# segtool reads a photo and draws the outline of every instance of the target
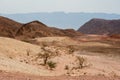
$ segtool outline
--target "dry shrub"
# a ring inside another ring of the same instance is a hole
[[[81,69],[85,67],[86,67],[86,58],[79,56],[77,56],[77,66],[78,64],[77,68]]]
[[[65,65],[65,70],[69,70],[69,66],[67,65]]]
[[[44,62],[43,61],[43,65],[46,65],[48,60],[54,56],[52,52],[48,50],[45,49],[45,47],[40,48],[43,50],[43,53],[38,53],[38,55],[36,59],[41,58],[42,58]]]
[[[75,50],[74,45],[68,45],[67,47],[69,50],[68,49],[69,53],[70,54],[74,53]]]

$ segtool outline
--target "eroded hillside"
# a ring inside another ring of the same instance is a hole
[[[77,40],[75,41],[74,39],[66,37],[54,37],[38,38],[33,41],[37,41],[37,45],[20,41],[13,39],[0,37],[0,60],[0,69],[3,71],[12,72],[16,72],[30,74],[34,75],[47,76],[53,76],[68,75],[72,76],[89,75],[93,76],[97,75],[112,76],[120,76],[119,73],[120,75],[119,66],[120,68],[119,57],[117,53],[117,57],[116,55],[116,50],[117,50],[119,54],[119,49],[120,45],[116,44],[118,43],[111,44],[109,40],[109,42],[105,42],[103,39],[103,42],[98,41],[90,41],[92,40],[85,42]],[[102,52],[105,51],[104,48],[102,50],[101,47],[105,47],[107,49],[111,48],[110,50],[116,48],[114,47],[118,48],[109,53],[108,51],[106,52]],[[94,48],[93,51],[92,50],[91,52],[92,48]],[[54,45],[50,45],[53,44],[54,42]],[[41,43],[43,44],[38,44]],[[93,44],[92,46],[90,45]]]

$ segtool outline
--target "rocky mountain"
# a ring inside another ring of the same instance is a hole
[[[14,37],[17,30],[22,24],[12,20],[5,17],[0,16],[0,36],[10,37]]]
[[[111,35],[116,34],[120,34],[120,20],[109,20],[99,19],[95,18],[97,19],[93,19],[89,21],[79,28],[78,31],[82,32],[80,33],[89,34],[100,34],[100,35],[104,34]]]
[[[23,39],[27,38],[26,39],[30,38],[45,37],[61,36],[67,36],[72,37],[80,35],[80,33],[72,29],[67,29],[65,30],[52,27],[48,27],[48,26],[38,21],[34,21],[27,23],[22,25],[22,26],[16,33],[16,37],[18,38],[22,38],[20,39],[25,38]]]
[[[0,17],[0,36],[9,37],[20,39],[21,39],[25,38],[24,39],[28,38],[26,39],[30,38],[43,37],[59,36],[67,36],[72,37],[81,35],[80,33],[72,29],[67,29],[65,30],[52,27],[49,27],[43,23],[39,21],[33,21],[25,24],[19,23],[10,19],[4,17]]]

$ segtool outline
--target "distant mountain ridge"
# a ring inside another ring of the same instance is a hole
[[[79,28],[78,31],[85,34],[93,34],[104,35],[102,34],[108,35],[112,35],[117,34],[115,35],[120,34],[120,19],[116,20],[110,20],[100,19],[94,18],[96,19],[92,19]]]
[[[120,15],[116,14],[112,14],[100,13],[82,13],[76,12],[72,13],[56,12],[50,13],[44,12],[40,12],[42,13],[29,13],[21,14],[23,13],[19,14],[0,14],[2,16],[4,16],[19,22],[24,23],[30,22],[36,20],[38,20],[46,24],[47,25],[52,27],[53,26],[59,28],[67,29],[68,28],[72,28],[77,30],[77,29],[88,21],[94,18],[109,19],[109,20],[116,19],[120,19]]]
[[[81,35],[81,33],[76,31],[72,29],[64,29],[66,30],[52,27],[49,27],[45,24],[39,21],[33,21],[28,23],[22,24],[24,23],[19,23],[15,21],[5,17],[0,16],[0,36],[5,37],[9,37],[18,39],[22,40],[20,39],[30,39],[38,37],[44,37],[59,36],[65,36],[72,37]]]

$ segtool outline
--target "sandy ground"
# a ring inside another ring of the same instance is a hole
[[[84,51],[77,51],[73,53],[75,54],[68,54],[66,53],[66,49],[64,48],[53,46],[46,47],[49,49],[55,52],[57,51],[61,55],[52,58],[49,60],[56,62],[57,64],[56,68],[52,71],[45,67],[39,64],[40,63],[39,59],[38,61],[35,61],[34,59],[38,53],[41,53],[42,51],[40,46],[24,42],[13,39],[8,38],[0,37],[0,76],[0,80],[41,80],[82,80],[119,80],[120,78],[116,78],[119,76],[120,76],[120,61],[118,58],[114,57],[107,56],[97,53],[88,52]],[[37,41],[42,42],[50,42],[57,41],[62,43],[60,44],[67,43],[63,45],[71,44],[78,45],[78,42],[76,42],[73,40],[67,37],[68,38],[62,37],[56,37],[50,38],[52,37],[49,37],[45,38],[37,39]],[[85,58],[88,66],[82,69],[71,70],[74,67],[76,67],[76,56],[80,56]],[[80,47],[84,46],[85,47],[92,46],[99,47],[97,46],[103,47],[101,46],[107,47],[111,47],[112,45],[106,43],[94,42],[79,42]],[[68,74],[69,71],[69,75],[74,76],[81,76],[79,77],[66,77]],[[39,76],[59,76],[57,77],[37,77]],[[70,69],[70,70],[65,70],[65,66],[68,65]],[[19,74],[21,73],[25,73],[25,75],[23,74]],[[29,52],[29,55],[26,54]],[[31,75],[26,75],[26,74],[30,74]],[[32,76],[35,75],[37,76]],[[13,73],[10,73],[11,72]]]
[[[45,76],[47,77],[43,76],[39,76],[27,75],[18,73],[14,73],[0,72],[0,80],[120,80],[120,77],[112,77],[98,76],[81,76],[77,77],[63,76],[57,76],[55,77],[56,76],[52,77]]]

